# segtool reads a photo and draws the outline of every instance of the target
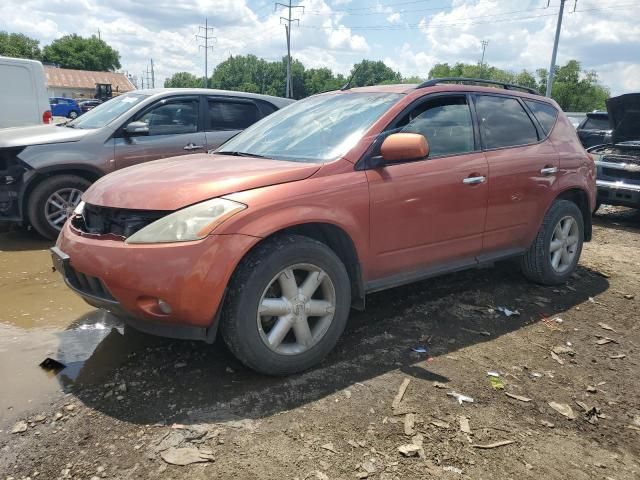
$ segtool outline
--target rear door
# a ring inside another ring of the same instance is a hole
[[[206,152],[206,141],[200,114],[200,101],[198,95],[167,98],[162,99],[133,116],[115,136],[115,156],[117,169],[148,161],[193,153]],[[123,128],[132,121],[141,121],[147,124],[149,128],[149,135],[128,135]]]
[[[512,253],[516,250],[527,248],[532,237],[539,227],[538,221],[543,211],[555,195],[559,162],[558,156],[546,133],[531,111],[520,98],[497,94],[476,94],[474,97],[483,149],[489,166],[489,184],[487,217],[483,245],[483,253],[488,254]]]
[[[255,122],[262,117],[262,115],[256,103],[249,99],[245,99],[230,97],[221,97],[211,96],[207,98],[205,120],[207,149],[212,150],[217,148],[229,139]]]

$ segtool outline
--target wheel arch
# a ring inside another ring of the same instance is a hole
[[[27,205],[32,192],[40,183],[49,178],[60,175],[75,175],[85,179],[92,183],[105,174],[98,169],[84,165],[66,165],[62,167],[53,166],[35,170],[35,174],[31,176],[28,183],[24,187],[20,206],[22,218],[28,223],[28,219],[25,213],[27,210]]]
[[[353,309],[364,310],[365,300],[364,282],[359,257],[355,244],[349,234],[342,228],[332,223],[322,222],[308,222],[291,225],[272,232],[262,238],[257,242],[245,253],[244,258],[260,245],[275,237],[288,234],[299,235],[314,239],[326,245],[338,256],[345,266],[350,280],[352,296],[351,303]]]
[[[567,200],[576,204],[582,213],[584,228],[584,241],[587,242],[591,240],[592,236],[592,217],[589,202],[589,197],[587,192],[581,188],[569,188],[559,193],[554,200],[554,202],[561,200]]]

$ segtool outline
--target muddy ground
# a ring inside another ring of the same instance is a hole
[[[86,306],[65,291],[58,278],[50,272],[45,245],[22,231],[0,236],[1,339],[0,344],[0,478],[212,479],[416,479],[420,478],[471,479],[640,479],[640,214],[630,210],[606,208],[595,218],[594,241],[586,245],[579,269],[567,285],[551,289],[527,283],[509,261],[490,268],[447,276],[369,296],[367,312],[353,312],[347,332],[335,351],[316,369],[289,378],[270,378],[257,375],[239,365],[222,346],[160,339],[133,332]],[[36,365],[45,355],[64,360],[69,366],[56,375],[43,373]],[[202,463],[179,466],[173,464],[186,452]],[[487,371],[497,372],[504,389],[494,389]],[[508,317],[496,309],[503,305],[521,314]],[[474,401],[459,404],[452,392],[468,396]],[[426,354],[411,350],[424,345]]]

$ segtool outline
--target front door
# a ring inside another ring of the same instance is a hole
[[[140,163],[158,159],[194,153],[201,153],[206,151],[206,143],[205,134],[199,123],[199,97],[182,97],[161,100],[133,117],[130,121],[140,121],[146,123],[149,129],[148,134],[140,135],[131,135],[124,132],[118,134],[115,139],[115,156],[117,169],[123,168]]]
[[[482,141],[489,167],[490,174],[488,207],[483,250],[488,254],[528,248],[532,232],[537,231],[542,206],[549,205],[555,193],[559,162],[557,153],[541,126],[534,121],[533,114],[528,112],[522,102],[517,98],[504,95],[476,95],[475,104]]]
[[[456,263],[473,262],[481,247],[487,205],[488,175],[487,163],[478,143],[467,95],[436,96],[419,104],[390,126],[389,132],[404,132],[419,133],[425,136],[430,146],[430,153],[427,159],[399,164],[391,164],[381,168],[368,170],[367,175],[370,187],[371,223],[371,243],[376,260],[370,275],[374,280],[403,274],[447,267]]]

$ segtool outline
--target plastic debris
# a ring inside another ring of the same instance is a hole
[[[530,402],[533,400],[530,398],[526,397],[515,394],[509,392],[505,392],[506,395],[511,398],[524,402]]]
[[[412,351],[418,353],[427,353],[427,348],[424,346],[419,345],[421,346],[412,347]]]
[[[598,339],[596,342],[597,345],[605,345],[611,343],[617,343],[617,341],[611,338],[607,337],[605,337]]]
[[[405,378],[402,383],[393,401],[392,402],[392,408],[396,410],[399,406],[407,389],[411,379]]]
[[[498,308],[497,306],[497,310],[505,314],[505,316],[509,317],[512,316],[519,316],[520,314],[521,313],[517,310],[511,310],[506,307],[499,306]]]
[[[564,320],[563,319],[559,317],[556,317],[552,320],[555,322],[559,324],[562,324]]]
[[[602,329],[615,332],[615,331],[612,327],[605,323],[599,322],[598,324]]]
[[[459,468],[452,466],[446,466],[441,468],[443,469],[441,470],[448,472],[450,472],[458,474],[463,474],[463,470]]]
[[[49,357],[46,358],[38,365],[45,370],[56,372],[56,373],[66,368],[66,365],[56,360]]]
[[[504,383],[500,377],[491,375],[489,378],[490,383],[493,389],[498,390],[503,390],[505,386],[504,387]]]
[[[475,448],[484,449],[491,449],[500,447],[508,445],[515,443],[513,440],[502,440],[504,441],[499,441],[494,443],[488,444],[472,444],[471,446]]]
[[[500,373],[496,371],[488,371],[487,374],[488,376],[499,377],[500,377]]]
[[[576,418],[576,415],[568,404],[563,404],[555,402],[548,402],[548,405],[554,410],[567,418],[572,420]]]
[[[626,355],[624,354],[612,354],[614,355],[609,355],[609,358],[612,359],[622,359],[626,357]]]
[[[472,403],[474,402],[473,398],[453,391],[452,392],[448,392],[447,395],[456,398],[456,399],[461,406],[464,402]]]
[[[472,434],[471,430],[469,420],[468,418],[463,416],[459,416],[458,419],[459,419],[460,431],[467,434]]]

